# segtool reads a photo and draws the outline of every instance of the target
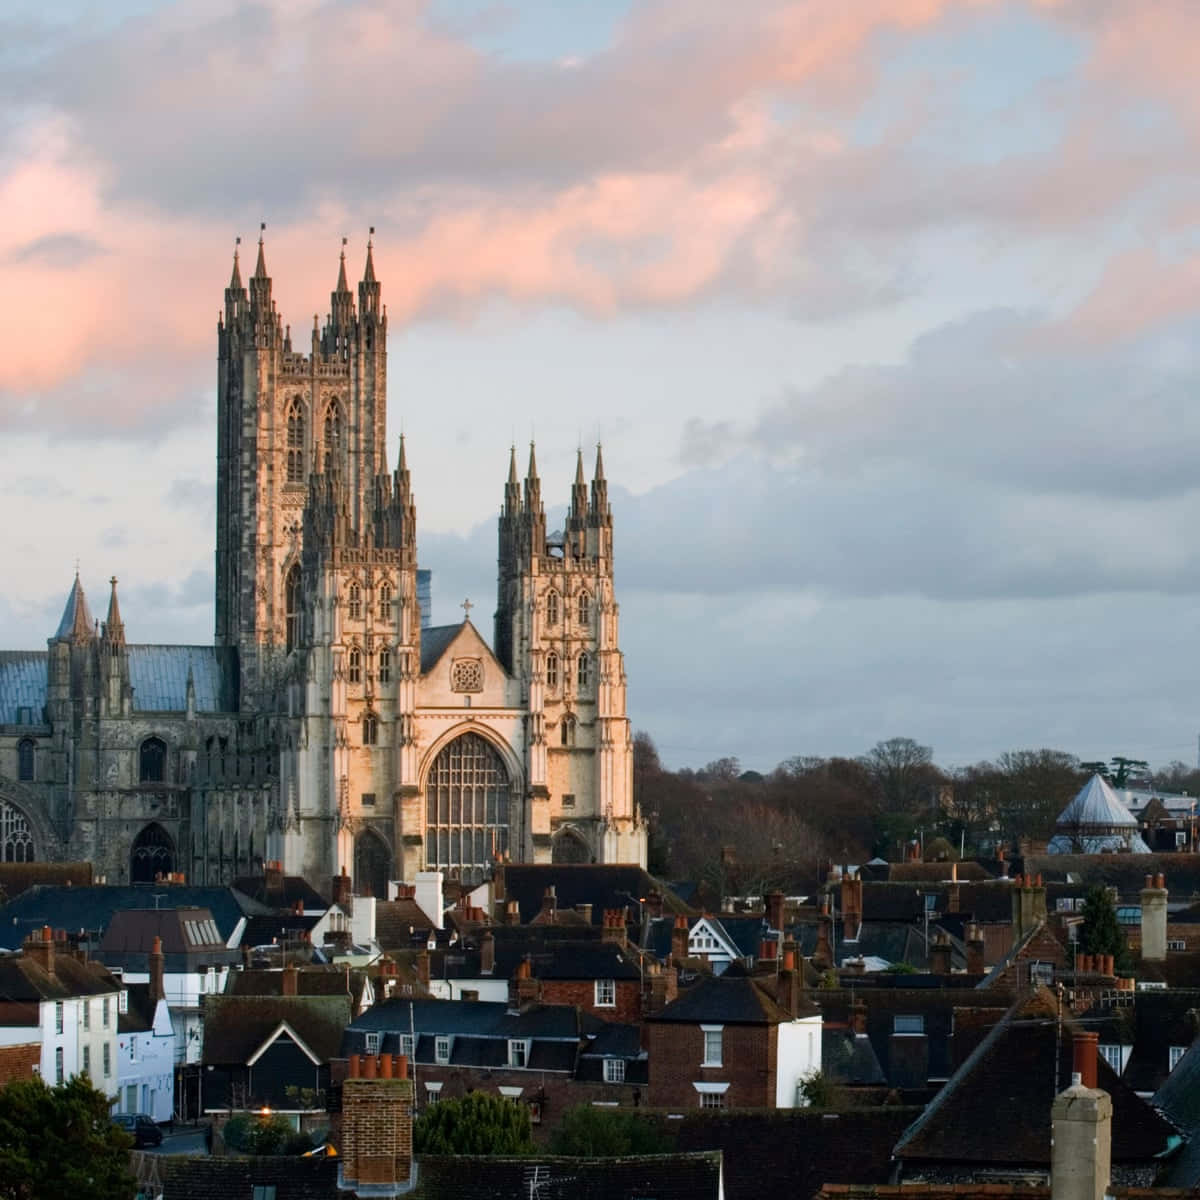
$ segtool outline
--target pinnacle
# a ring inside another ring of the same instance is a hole
[[[602,448],[600,443],[597,443],[597,447],[595,471],[595,481],[604,481],[604,471],[602,457]]]
[[[508,483],[515,486],[518,482],[518,472],[516,460],[516,449],[515,444],[510,449],[510,464],[508,478]]]
[[[403,473],[407,470],[406,452],[405,443],[405,435],[401,433],[399,439],[399,447],[398,470]]]
[[[346,274],[345,263],[345,249],[346,239],[343,237],[343,248],[340,255],[339,272],[336,289],[337,293],[346,293],[349,291]]]
[[[263,231],[265,231],[265,223],[263,223],[260,230],[260,237],[258,241],[258,252],[254,278],[265,279],[268,277],[265,262]]]
[[[86,640],[93,636],[93,622],[77,570],[55,638],[73,641]]]
[[[535,453],[535,443],[531,440],[530,447],[529,465],[528,467],[527,478],[536,481],[538,477]]]
[[[366,265],[363,278],[365,283],[375,283],[376,279],[373,261],[373,237],[368,240]],[[375,234],[373,225],[371,228],[371,235]]]
[[[119,635],[122,624],[117,595],[117,579],[114,575],[110,580],[111,590],[108,610],[106,620],[106,629],[110,638]]]
[[[231,278],[229,288],[231,291],[238,292],[242,290],[243,286],[240,273],[239,256],[239,252],[240,238],[238,238],[235,248]]]
[[[582,451],[580,448],[577,452],[577,464],[575,480],[576,487],[585,487],[585,479],[582,456]]]

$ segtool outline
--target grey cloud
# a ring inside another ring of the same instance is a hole
[[[71,269],[106,251],[96,241],[85,236],[71,233],[61,233],[42,236],[15,248],[8,256],[13,263],[32,263],[56,269]]]
[[[168,506],[178,509],[190,509],[206,512],[215,508],[215,486],[213,481],[193,478],[178,478],[173,480],[168,488],[165,499]]]

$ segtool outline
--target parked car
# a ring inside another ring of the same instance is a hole
[[[134,1138],[136,1148],[161,1145],[163,1140],[162,1130],[148,1114],[116,1114],[112,1119],[117,1125]]]

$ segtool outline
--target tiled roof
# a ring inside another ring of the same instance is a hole
[[[530,923],[540,910],[546,889],[554,885],[558,910],[571,909],[580,904],[592,904],[591,918],[594,925],[603,925],[603,910],[628,908],[634,921],[639,920],[639,904],[652,888],[663,894],[664,911],[685,912],[689,911],[671,891],[639,866],[630,864],[518,864],[504,866],[503,879],[506,899],[517,899],[522,923]]]
[[[724,975],[705,978],[684,992],[650,1020],[660,1022],[743,1024],[776,1024],[791,1020],[790,1015],[777,1004],[756,981],[732,966]]]
[[[155,936],[161,938],[163,954],[211,953],[225,948],[225,939],[221,937],[208,907],[124,909],[114,912],[99,946],[101,954],[137,952],[150,953]]]
[[[114,994],[120,991],[120,982],[98,963],[82,963],[69,954],[56,954],[53,974],[46,972],[31,957],[21,954],[0,956],[0,996],[7,1001],[25,1003],[64,999],[80,996]]]
[[[164,1181],[163,1200],[231,1200],[252,1195],[256,1187],[274,1187],[276,1200],[327,1200],[337,1194],[338,1159],[279,1157],[248,1158],[178,1157],[164,1159],[163,1168]]]
[[[303,903],[304,908],[324,912],[329,906],[328,902],[304,877],[296,875],[283,875],[278,890],[273,891],[268,888],[266,877],[260,875],[235,878],[232,886],[244,894],[265,905],[290,909],[299,901]]]
[[[1060,1034],[1052,996],[1035,993],[1031,999],[1014,1007],[982,1041],[895,1146],[895,1155],[907,1161],[944,1164],[1015,1164],[1044,1167],[1050,1163],[1051,1107],[1055,1095],[1069,1084],[1072,1065],[1071,1023]],[[1109,1094],[1113,1102],[1112,1155],[1113,1163],[1147,1163],[1167,1149],[1174,1132],[1169,1123],[1144,1101],[1099,1058],[1098,1086]]]
[[[375,911],[376,939],[383,950],[406,949],[412,946],[415,938],[423,941],[433,925],[432,919],[410,898],[388,901],[376,900]]]
[[[452,1157],[421,1157],[418,1164],[421,1194],[427,1200],[526,1200],[535,1193],[539,1200],[643,1200],[646,1196],[661,1200],[718,1200],[722,1195],[722,1166],[720,1153],[692,1153],[599,1159],[559,1158],[540,1156],[513,1158],[456,1156]]]
[[[88,887],[92,885],[93,875],[93,865],[89,862],[71,862],[59,863],[34,862],[30,863],[0,863],[0,900],[7,901],[13,899],[31,887],[42,885],[71,885],[75,887]]]
[[[47,925],[73,933],[83,930],[103,934],[116,912],[131,909],[153,909],[155,885],[70,887],[45,885],[28,889],[0,909],[0,947],[17,948],[31,930]],[[166,896],[161,908],[208,908],[222,938],[227,943],[242,916],[265,910],[230,887],[171,885],[165,888]]]
[[[511,1013],[504,1002],[474,1001],[409,1000],[397,998],[377,1003],[355,1019],[348,1032],[388,1032],[407,1033],[414,1029],[418,1034],[487,1037],[529,1037],[575,1041],[580,1037],[579,1015],[575,1007],[564,1005],[538,1005],[519,1013]]]
[[[1116,888],[1119,896],[1137,903],[1146,875],[1163,873],[1170,896],[1183,899],[1200,895],[1200,855],[1189,853],[1131,853],[1096,855],[1071,854],[1027,856],[1024,861],[1024,873],[1042,875],[1046,881],[1066,882],[1068,878],[1085,886],[1096,885]]]
[[[1166,1184],[1178,1187],[1194,1187],[1200,1184],[1200,1043],[1193,1043],[1153,1096],[1152,1102],[1185,1136],[1185,1146],[1169,1163]]]
[[[44,723],[48,681],[47,677],[48,651],[15,651],[0,651],[0,724],[17,724],[21,715],[20,710],[29,709],[28,723],[39,724]]]
[[[196,710],[200,712],[228,712],[233,708],[231,695],[232,675],[222,669],[229,652],[212,646],[130,644],[127,648],[134,710],[145,712],[181,712],[186,710],[186,684],[190,669],[194,681]]]
[[[956,875],[958,882],[983,882],[993,877],[979,862],[969,860],[957,863],[945,862],[894,863],[889,865],[887,877],[890,882],[950,882],[952,875]]]
[[[204,1063],[217,1065],[244,1064],[282,1022],[286,1022],[323,1064],[339,1053],[344,1031],[350,1020],[351,1009],[349,996],[272,996],[211,995],[204,997]]]
[[[1135,994],[1133,1010],[1133,1049],[1122,1078],[1127,1085],[1141,1093],[1155,1092],[1168,1079],[1170,1046],[1190,1047],[1200,1032],[1200,990],[1172,990],[1144,991]]]
[[[366,978],[363,971],[350,970],[340,967],[302,967],[297,970],[297,994],[304,996],[350,996],[355,1008],[361,1001]],[[231,971],[226,986],[226,994],[241,996],[282,996],[283,974],[281,970],[251,970]]]
[[[156,1005],[150,1001],[149,983],[127,983],[125,987],[127,994],[127,1011],[118,1014],[118,1032],[123,1033],[131,1033],[148,1032],[153,1028]]]

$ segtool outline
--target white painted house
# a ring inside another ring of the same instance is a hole
[[[129,984],[126,989],[128,1001],[118,1021],[118,1111],[125,1113],[144,1113],[157,1122],[169,1121],[173,1112],[176,1041],[170,1012],[163,989],[163,955],[160,942],[150,953],[150,982]]]

